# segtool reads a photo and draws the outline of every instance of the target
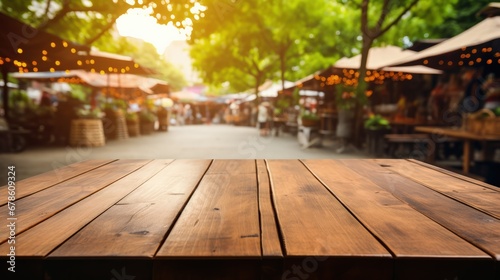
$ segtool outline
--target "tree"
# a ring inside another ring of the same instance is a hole
[[[174,92],[181,89],[187,85],[187,81],[183,75],[175,66],[161,58],[152,44],[145,42],[141,43],[143,44],[138,44],[139,46],[137,51],[128,55],[136,56],[136,60],[139,64],[143,65],[147,65],[158,73],[152,77],[167,81]]]
[[[0,10],[31,25],[43,30],[60,35],[66,39],[75,41],[84,44],[92,44],[109,31],[113,26],[117,18],[132,8],[140,8],[149,9],[152,15],[157,19],[160,24],[172,23],[179,28],[189,27],[198,18],[204,13],[196,1],[186,0],[164,1],[166,0],[145,0],[141,1],[119,0],[18,0],[14,1],[6,0],[0,0]]]
[[[380,1],[361,0],[361,2],[348,2],[360,11],[361,49],[361,59],[359,71],[357,91],[356,93],[358,100],[366,100],[365,94],[366,84],[365,78],[366,76],[366,67],[369,51],[376,39],[380,38],[405,18],[410,19],[415,16],[412,12],[427,10],[427,16],[443,9],[444,5],[439,6],[429,1],[409,0],[386,0]],[[361,143],[360,134],[362,119],[362,104],[358,104],[355,128],[355,143],[359,146]],[[433,22],[436,23],[442,20],[442,16]],[[420,17],[426,18],[425,14]],[[421,3],[421,7],[416,6]]]
[[[254,88],[255,93],[258,93],[258,88],[269,76],[275,66],[272,54],[262,43],[259,39],[259,30],[255,27],[244,32],[240,32],[240,25],[233,25],[205,37],[195,39],[191,52],[194,62],[194,67],[199,70],[200,74],[204,81],[213,84],[222,84],[229,80],[232,88],[239,91]]]
[[[336,52],[336,47],[344,44],[335,40],[335,36],[324,36],[327,29],[332,22],[330,14],[332,5],[341,6],[330,1],[282,0],[265,1],[261,0],[235,1],[224,1],[206,0],[207,9],[206,16],[194,26],[191,43],[193,47],[192,54],[197,67],[207,82],[218,83],[229,81],[239,89],[251,80],[255,89],[265,78],[282,81],[282,87],[285,80],[295,80],[327,66],[333,62],[340,52]]]

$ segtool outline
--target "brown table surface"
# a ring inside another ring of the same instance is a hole
[[[473,159],[473,146],[471,145],[471,141],[488,142],[500,142],[500,136],[494,135],[484,135],[470,132],[465,130],[461,128],[441,127],[435,127],[417,126],[414,131],[427,133],[431,135],[430,139],[436,142],[436,143],[440,141],[442,137],[450,137],[460,139],[464,142],[463,149],[463,161],[462,166],[464,174],[468,174],[470,170],[470,163]],[[488,153],[488,149],[484,148],[484,152]]]
[[[418,161],[398,159],[306,160],[236,160],[159,159],[155,160],[88,160],[16,182],[15,216],[9,216],[6,185],[0,188],[0,216],[4,222],[16,220],[15,244],[8,244],[9,229],[5,226],[0,227],[0,258],[4,266],[2,279],[311,279],[500,279],[500,190],[495,187]],[[16,273],[7,271],[6,262],[14,245]]]

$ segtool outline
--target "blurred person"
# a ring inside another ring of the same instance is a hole
[[[442,121],[444,111],[447,105],[447,98],[446,93],[448,85],[447,82],[449,81],[445,75],[441,75],[439,79],[437,84],[432,91],[428,103],[429,111],[432,119],[438,121]]]
[[[269,113],[269,107],[268,109],[269,103],[267,102],[262,102],[258,107],[258,111],[257,120],[258,120],[260,136],[267,136],[269,133],[268,125]]]
[[[483,90],[485,91],[485,97],[484,108],[486,109],[493,110],[500,106],[500,79],[496,78],[494,73],[490,73],[487,78],[483,86]]]

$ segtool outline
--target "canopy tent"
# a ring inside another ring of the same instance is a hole
[[[479,23],[458,35],[433,46],[413,55],[396,60],[390,62],[390,66],[399,66],[422,65],[444,70],[451,70],[460,67],[487,67],[498,68],[500,64],[500,16],[485,19]]]
[[[101,88],[120,88],[139,89],[148,94],[153,94],[154,92],[153,88],[158,87],[168,88],[168,84],[164,81],[152,78],[131,74],[110,74],[102,75],[102,74],[86,72],[82,70],[72,70],[68,71],[47,72],[17,73],[13,73],[12,76],[19,79],[29,79],[43,81],[72,83],[77,84],[84,84],[92,87]]]
[[[410,50],[404,50],[395,46],[387,46],[385,47],[374,47],[370,49],[367,61],[367,82],[373,81],[382,82],[385,78],[402,79],[410,79],[412,74],[442,74],[441,70],[434,69],[420,65],[407,67],[387,67],[391,62],[417,53]],[[358,77],[355,71],[359,69],[361,62],[361,54],[350,58],[345,57],[340,59],[333,65],[321,71],[316,72],[295,82],[293,86],[286,88],[284,92],[290,92],[297,88],[303,90],[324,91],[322,92],[330,91],[334,85],[350,80],[354,80]]]
[[[259,96],[262,97],[269,98],[273,98],[278,96],[278,92],[282,90],[282,84],[280,80],[280,82],[266,81],[265,83],[260,86],[259,87]],[[294,85],[295,83],[291,81],[284,81],[284,84],[285,88],[289,87]]]
[[[172,92],[171,94],[171,98],[177,101],[189,103],[196,102],[204,102],[208,100],[209,99],[205,96],[199,93],[187,90],[180,90],[182,91]]]
[[[367,70],[380,70],[392,72],[402,72],[412,74],[441,74],[442,71],[423,66],[401,67],[396,68],[388,67],[392,62],[415,54],[415,51],[407,50],[394,46],[389,45],[385,47],[372,47],[369,52],[366,66]],[[334,68],[341,69],[359,69],[361,62],[361,54],[360,54],[350,58],[343,58],[337,61],[333,66]]]
[[[2,27],[0,30],[0,63],[2,70],[7,72],[42,71],[48,71],[58,69],[65,70],[76,61],[72,58],[78,56],[77,52],[83,52],[88,53],[91,47],[81,45],[65,40],[46,32],[32,27],[8,16],[0,12],[0,24]]]
[[[99,51],[90,47],[71,42],[49,33],[32,27],[2,13],[0,13],[0,24],[2,27],[0,30],[0,63],[3,72],[29,72],[60,71],[81,69],[93,72],[104,73],[120,73],[151,74],[152,70],[142,67],[129,57]]]
[[[91,49],[90,47],[77,44],[60,38],[54,35],[32,27],[8,16],[0,12],[0,24],[2,27],[0,30],[0,66],[3,80],[7,80],[9,72],[21,72],[19,73],[32,72],[49,71],[51,72],[81,69],[96,73],[130,73],[146,75],[154,72],[139,65],[129,57],[119,56]],[[8,87],[3,85],[3,91],[2,100],[5,118],[9,119],[8,91]]]

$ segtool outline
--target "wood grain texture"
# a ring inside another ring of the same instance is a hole
[[[342,205],[299,161],[283,160],[269,160],[268,164],[272,181],[272,188],[273,198],[285,246],[286,256],[324,256],[347,257],[383,257],[390,258],[391,254],[345,209]]]
[[[276,218],[271,198],[270,182],[266,164],[264,160],[257,160],[257,170],[259,194],[259,203],[260,221],[261,233],[262,253],[263,257],[283,257],[282,250],[276,222]]]
[[[136,171],[124,177],[113,183],[106,188],[65,209],[27,231],[17,236],[16,255],[21,256],[41,257],[46,256],[53,250],[90,222],[125,196],[148,180],[157,173],[168,165],[173,160],[154,160]],[[10,245],[5,242],[0,247],[0,251],[6,251]]]
[[[436,191],[482,211],[500,219],[500,190],[497,190],[474,184],[432,169],[404,160],[402,161],[397,161],[397,164],[385,164],[386,168]],[[383,164],[387,161],[380,160],[379,163]]]
[[[20,199],[24,197],[58,184],[65,181],[112,162],[116,160],[88,160],[79,162],[65,166],[61,165],[54,161],[54,170],[41,174],[16,182],[16,199]],[[7,203],[7,185],[0,187],[0,207]]]
[[[85,173],[77,177],[68,180],[49,188],[18,200],[16,204],[16,218],[20,221],[17,225],[16,232],[18,234],[52,216],[79,201],[97,192],[146,164],[150,160],[119,160],[111,163]],[[6,242],[7,234],[7,227],[0,227],[0,243]],[[8,212],[5,205],[0,208],[0,219],[6,220]]]
[[[500,191],[500,188],[484,182],[467,176],[462,175],[452,171],[436,166],[428,163],[413,159],[406,159],[409,161],[416,164],[441,172],[445,174],[473,184],[479,185],[483,187],[491,189],[495,191]],[[384,162],[382,159],[380,162]]]
[[[341,162],[358,173],[409,205],[413,208],[456,234],[471,243],[488,253],[500,262],[500,220],[494,218],[484,213],[434,191],[424,186],[397,174],[381,166],[374,161],[360,160],[342,160]]]
[[[255,161],[251,160],[215,160],[190,200],[164,243],[156,255],[156,258],[190,258],[211,257],[226,258],[230,257],[245,258],[261,258],[261,253],[257,181]]]
[[[63,244],[47,257],[49,258],[72,257],[133,257],[152,258],[178,214],[181,210],[210,164],[210,160],[175,160],[115,205],[110,208]]]
[[[344,165],[332,160],[305,160],[304,162],[350,211],[399,258],[404,257],[444,257],[490,258],[484,252],[464,241],[451,232],[415,210],[366,178]],[[369,177],[378,176],[375,171]]]

